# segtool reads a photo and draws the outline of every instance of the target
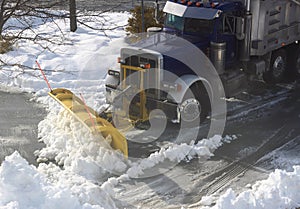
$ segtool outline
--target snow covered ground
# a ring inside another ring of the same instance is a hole
[[[119,184],[144,175],[144,172],[165,161],[179,162],[197,157],[211,157],[216,149],[236,137],[226,137],[216,136],[212,138],[200,140],[196,145],[184,144],[171,146],[154,153],[147,158],[132,162],[123,158],[120,153],[112,151],[102,136],[93,136],[86,130],[67,112],[47,96],[48,89],[46,84],[38,70],[23,69],[17,66],[3,68],[0,72],[1,89],[8,91],[20,91],[33,92],[36,100],[44,104],[49,112],[46,118],[39,125],[39,135],[46,147],[35,152],[40,163],[38,167],[30,166],[17,152],[7,157],[0,167],[0,208],[117,208],[114,187]],[[52,88],[61,87],[67,88],[76,93],[82,93],[88,105],[99,111],[105,106],[105,98],[104,79],[107,69],[116,64],[120,46],[123,44],[122,39],[126,34],[123,28],[101,32],[96,32],[90,29],[80,26],[76,33],[68,33],[68,21],[57,20],[56,24],[62,28],[67,44],[61,46],[49,45],[50,51],[42,49],[40,45],[27,41],[20,41],[15,45],[13,50],[0,56],[9,63],[16,63],[35,68],[37,59],[45,71]],[[213,208],[293,208],[300,205],[300,167],[295,166],[292,171],[277,170],[270,174],[269,178],[254,185],[248,190],[238,195],[230,189],[220,197],[203,197],[199,203],[190,203],[196,207],[211,208],[211,203],[216,202]],[[108,13],[93,24],[102,24],[104,19],[107,26],[125,25],[129,16],[129,13]],[[50,34],[58,33],[49,22],[35,29]]]

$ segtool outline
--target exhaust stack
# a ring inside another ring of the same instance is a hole
[[[251,4],[251,0],[246,0],[246,5],[247,13],[250,13]]]
[[[250,9],[251,11],[251,0],[247,0],[246,3],[246,7],[247,11],[244,18],[244,30],[245,36],[243,40],[241,40],[239,48],[239,50],[240,58],[239,56],[240,61],[244,61],[246,62],[250,60],[251,39],[252,23],[252,15]]]

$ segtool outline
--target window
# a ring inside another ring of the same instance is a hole
[[[182,31],[183,29],[183,22],[184,22],[182,17],[177,16],[172,14],[167,14],[166,20],[165,22],[165,26],[176,29]]]
[[[225,33],[234,34],[236,29],[235,28],[236,23],[234,22],[236,22],[236,18],[234,16],[226,15],[225,15],[223,19],[223,32]]]
[[[186,18],[185,21],[185,32],[195,33],[200,34],[207,35],[212,33],[213,31],[214,24],[213,20],[193,19],[195,18]]]

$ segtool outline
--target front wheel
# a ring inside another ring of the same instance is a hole
[[[197,99],[193,98],[186,98],[181,104],[179,107],[181,118],[183,121],[188,122],[192,122],[196,121],[200,117],[202,110],[200,102]]]
[[[286,72],[287,64],[287,59],[286,52],[284,49],[280,49],[278,50],[273,52],[271,58],[269,70],[266,72],[265,72],[263,76],[265,81],[269,83],[275,83],[282,82],[285,76]]]
[[[194,85],[189,88],[189,89],[186,93],[182,102],[179,106],[180,118],[181,123],[187,124],[187,126],[199,126],[207,117],[209,113],[210,102],[208,94],[206,90],[202,84],[194,84]]]

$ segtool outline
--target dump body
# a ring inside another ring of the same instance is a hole
[[[261,56],[265,54],[274,50],[290,44],[300,39],[300,2],[296,4],[293,0],[288,1],[284,0],[267,0],[263,1],[259,0],[251,0],[252,25],[251,38],[251,55]]]

